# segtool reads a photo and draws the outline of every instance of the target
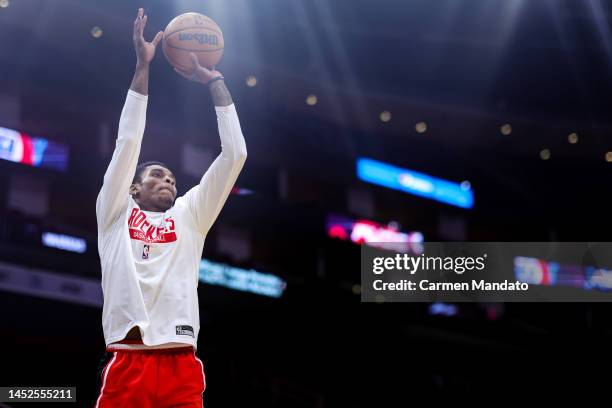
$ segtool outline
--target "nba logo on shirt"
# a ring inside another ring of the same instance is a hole
[[[149,258],[150,246],[145,244],[143,247],[142,259],[147,259]]]

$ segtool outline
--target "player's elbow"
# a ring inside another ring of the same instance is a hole
[[[243,163],[246,161],[247,156],[247,152],[246,145],[243,144],[237,151],[236,155],[238,160],[239,161]]]
[[[240,143],[234,150],[232,156],[235,163],[243,164],[246,160],[247,156],[247,151],[246,146],[244,143]]]
[[[234,143],[226,147],[222,147],[221,157],[228,162],[234,164],[241,164],[245,162],[247,157],[247,152],[246,145],[243,140],[238,143]]]

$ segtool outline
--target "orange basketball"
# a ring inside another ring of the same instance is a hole
[[[211,68],[219,62],[223,54],[224,44],[223,36],[220,28],[212,19],[204,15],[194,12],[190,12],[175,17],[167,26],[164,32],[163,39],[163,51],[170,64],[179,69],[189,71],[194,70],[194,66],[189,53],[194,52],[198,58],[200,65]]]

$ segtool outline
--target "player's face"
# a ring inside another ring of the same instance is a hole
[[[142,181],[139,185],[137,200],[139,204],[144,210],[157,211],[165,211],[172,207],[177,194],[175,177],[170,170],[158,165],[152,165],[147,167],[142,176]]]

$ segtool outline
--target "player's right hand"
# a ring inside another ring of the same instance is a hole
[[[212,69],[209,69],[200,65],[199,61],[195,53],[191,52],[190,55],[194,68],[192,71],[187,71],[174,68],[175,72],[176,72],[187,79],[192,81],[197,82],[204,84],[208,84],[212,79],[219,77],[223,78],[223,75],[213,67]]]
[[[147,20],[147,15],[144,14],[144,8],[139,8],[136,19],[134,22],[133,37],[133,41],[137,58],[137,64],[149,64],[152,60],[155,54],[156,47],[161,40],[163,35],[163,31],[159,31],[151,42],[147,42],[144,40],[143,33]]]

